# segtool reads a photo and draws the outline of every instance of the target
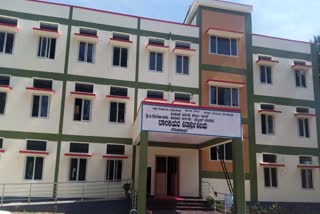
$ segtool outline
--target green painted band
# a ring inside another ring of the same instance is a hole
[[[192,144],[176,143],[160,142],[156,142],[150,141],[149,143],[148,141],[148,146],[153,147],[164,147],[171,148],[188,149],[198,149],[198,145]]]
[[[236,74],[247,75],[247,70],[245,69],[234,68],[230,67],[226,67],[214,65],[202,64],[201,66],[201,70],[204,71],[204,70],[208,71],[221,72],[233,74]]]
[[[253,46],[253,54],[260,54],[271,55],[277,57],[293,59],[298,59],[311,61],[311,54],[301,53],[297,52],[287,51],[276,49],[261,47]]]
[[[225,176],[223,172],[206,171],[205,171],[201,171],[201,177],[204,178],[210,178],[221,179],[225,179]],[[245,173],[245,178],[246,180],[250,180],[250,175],[249,173]],[[233,179],[233,174],[232,172],[228,172],[228,173],[231,179],[232,177]]]
[[[298,147],[281,146],[269,145],[255,144],[256,153],[265,153],[263,152],[270,153],[274,153],[288,155],[308,155],[317,156],[319,155],[319,151],[318,148],[314,148]]]
[[[200,144],[198,147],[200,149],[202,149],[208,147],[213,146],[220,143],[230,140],[232,139],[222,138],[218,138],[216,139],[210,140]]]
[[[270,96],[254,95],[254,102],[257,103],[271,103],[279,105],[290,106],[304,106],[312,108],[315,108],[315,101],[307,100],[296,99],[288,98],[276,97]]]

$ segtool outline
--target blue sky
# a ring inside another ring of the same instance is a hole
[[[320,34],[320,23],[319,25],[320,15],[319,11],[320,5],[320,0],[235,0],[229,0],[233,2],[248,4],[253,6],[253,32],[266,35],[298,40],[308,41],[312,39],[313,35]],[[111,11],[160,19],[181,22],[183,21],[187,11],[193,0],[47,0],[47,1],[70,4]]]

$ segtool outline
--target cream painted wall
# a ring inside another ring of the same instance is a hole
[[[296,110],[296,107],[289,106],[275,105],[275,109],[283,112],[274,115],[274,133],[276,134],[270,135],[266,135],[261,133],[261,114],[257,112],[260,107],[260,103],[255,103],[255,117],[256,143],[259,144],[272,145],[283,146],[302,147],[313,148],[317,148],[317,137],[316,122],[316,118],[309,118],[309,126],[310,138],[304,138],[299,136],[298,127],[298,121],[294,114]],[[315,111],[314,109],[310,109],[310,113],[314,113]]]
[[[22,19],[19,19],[18,24],[21,28],[19,32],[15,33],[13,54],[0,54],[1,67],[6,67],[20,69],[40,71],[58,73],[63,73],[64,69],[65,55],[66,51],[67,27],[66,25],[59,25],[59,31],[62,35],[56,41],[56,46],[55,59],[46,59],[38,57],[39,37],[33,30],[33,27],[39,27],[40,21],[34,21]]]
[[[306,72],[306,88],[298,87],[296,85],[295,76],[295,72],[291,67],[294,63],[294,59],[281,58],[277,57],[273,57],[274,60],[280,61],[273,66],[272,67],[272,84],[266,84],[260,82],[260,66],[256,62],[258,59],[258,55],[254,54],[253,57],[253,67],[254,89],[254,93],[258,95],[271,96],[290,98],[297,99],[310,100],[314,100],[313,74],[312,68]],[[311,64],[311,62],[307,62],[307,64]]]
[[[188,149],[164,148],[166,147],[152,147],[148,146],[148,167],[152,168],[151,192],[151,195],[154,195],[155,191],[155,169],[156,165],[155,160],[156,156],[171,156],[179,158],[179,179],[180,177],[179,184],[179,195],[183,196],[187,196],[198,197],[199,195],[199,179],[198,175],[199,169],[199,165],[198,150]]]
[[[126,103],[125,123],[115,123],[109,122],[110,98],[106,98],[106,95],[109,95],[110,90],[110,86],[94,84],[94,93],[96,94],[96,98],[92,98],[91,121],[73,121],[74,104],[75,96],[70,94],[73,90],[74,92],[75,82],[67,82],[65,113],[63,134],[77,135],[100,136],[112,137],[127,138],[131,138],[132,133],[133,117],[134,93],[134,88],[128,88],[128,95],[130,98],[130,100],[125,100],[121,99],[120,102]]]
[[[278,188],[266,188],[264,185],[264,175],[263,168],[259,164],[262,160],[262,155],[260,152],[256,155],[257,159],[257,170],[258,192],[258,201],[267,201],[290,202],[308,202],[310,203],[315,202],[320,203],[320,183],[319,185],[320,174],[319,169],[313,169],[313,173],[314,189],[307,190],[302,188],[301,183],[301,169],[297,168],[297,164],[299,164],[299,156],[287,155],[282,155],[278,154],[277,157],[279,163],[283,163],[287,166],[285,167],[278,168]],[[313,156],[313,163],[317,165],[319,159]]]
[[[79,27],[72,27],[69,60],[69,68],[68,73],[77,75],[94,77],[114,79],[133,81],[135,80],[136,58],[136,45],[137,35],[130,35],[130,40],[134,42],[131,45],[128,49],[128,67],[126,68],[119,67],[113,66],[113,46],[110,42],[110,38],[112,38],[113,32],[107,31],[98,30],[99,42],[95,44],[94,63],[90,63],[82,62],[78,61],[79,47],[79,40],[75,39],[74,36],[75,33],[79,33]]]
[[[7,92],[7,99],[5,109],[5,114],[0,116],[0,130],[17,131],[25,132],[50,133],[58,133],[59,122],[62,91],[62,81],[53,81],[53,91],[54,89],[56,94],[50,95],[50,99],[49,114],[48,118],[35,118],[31,116],[32,112],[32,108],[33,96],[37,92],[31,92],[26,90],[26,87],[33,87],[33,78],[25,78],[21,77],[11,76],[10,81],[10,85],[14,88],[9,92]]]

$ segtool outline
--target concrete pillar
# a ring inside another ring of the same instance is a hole
[[[148,148],[148,132],[142,131],[140,134],[140,143],[139,150],[140,148],[139,167],[138,194],[138,198],[137,209],[139,214],[144,214],[146,213],[146,209],[147,189],[147,168]]]
[[[236,211],[237,214],[245,214],[246,212],[245,190],[245,179],[244,160],[244,156],[243,143],[241,139],[233,139],[232,142],[232,147],[233,167],[233,178],[234,196],[234,200],[235,204],[234,207]]]

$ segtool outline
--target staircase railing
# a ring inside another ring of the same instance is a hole
[[[228,188],[230,192],[230,194],[233,194],[234,192],[230,177],[228,172],[226,166],[224,159],[222,159],[224,158],[220,159],[220,162],[222,166],[223,171],[228,187]]]

